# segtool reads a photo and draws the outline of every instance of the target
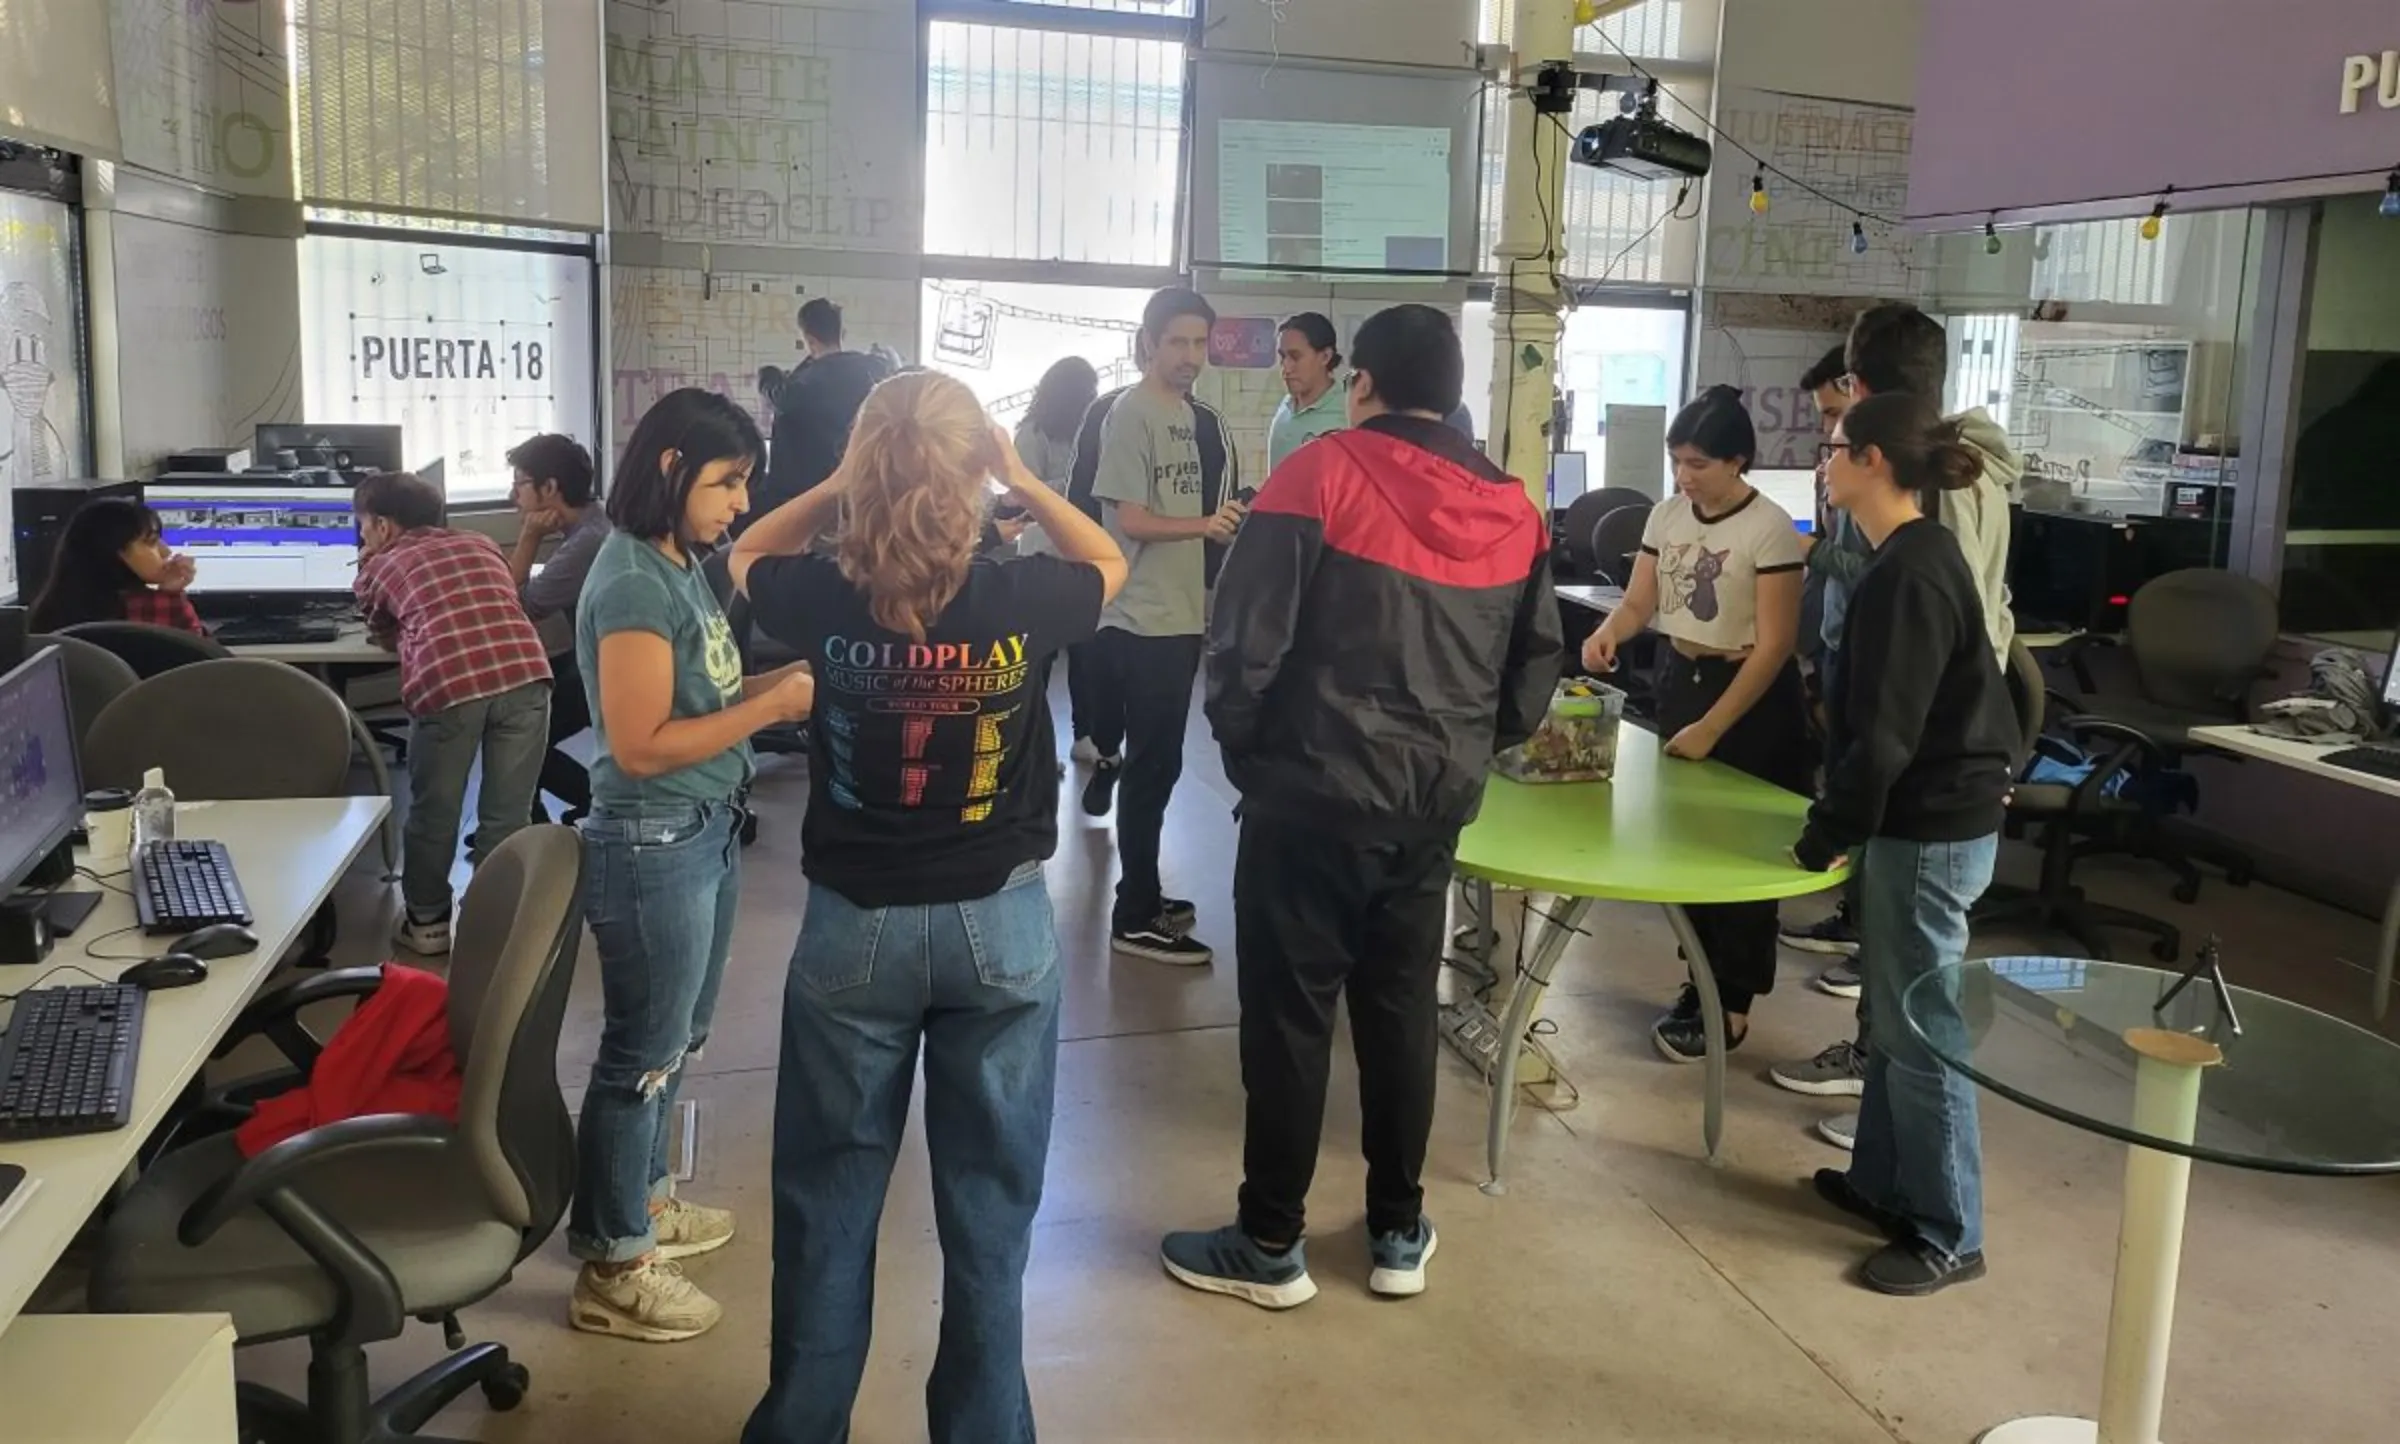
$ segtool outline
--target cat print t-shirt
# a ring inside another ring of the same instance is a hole
[[[865,594],[846,580],[830,555],[761,559],[746,577],[755,623],[811,663],[817,684],[811,730],[811,790],[802,833],[804,875],[863,908],[934,905],[989,897],[1025,862],[1046,859],[1055,849],[1058,772],[1042,659],[1096,633],[1103,588],[1098,570],[1050,556],[973,563],[965,585],[919,641],[876,623]]]
[[[1677,494],[1652,509],[1640,548],[1656,560],[1659,595],[1652,626],[1657,630],[1696,649],[1726,653],[1747,652],[1756,642],[1756,579],[1760,575],[1801,570],[1804,556],[1792,517],[1768,497],[1753,490],[1747,499],[1721,515],[1704,518],[1688,498]]]

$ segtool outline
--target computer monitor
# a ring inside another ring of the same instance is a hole
[[[163,541],[196,562],[192,593],[299,597],[314,594],[349,595],[353,586],[358,549],[352,490],[344,485],[248,484],[229,476],[220,483],[181,479],[152,483],[146,490],[146,501],[160,517]]]
[[[1584,495],[1588,487],[1588,456],[1580,452],[1557,452],[1550,455],[1548,481],[1550,504],[1554,511],[1563,511]]]
[[[330,467],[352,478],[374,471],[399,471],[404,469],[402,428],[396,425],[295,423],[257,425],[254,434],[258,465],[271,468],[285,465],[280,453],[291,453],[290,465]]]
[[[39,875],[82,821],[84,795],[62,649],[48,646],[0,678],[0,789],[4,789],[5,805],[0,805],[0,963],[38,962],[51,932],[70,931],[97,901],[97,894],[59,894],[12,900],[7,895],[26,881],[64,881]]]
[[[418,467],[414,474],[443,497],[446,505],[447,501],[446,459],[437,457]]]
[[[1798,531],[1808,534],[1814,530],[1817,505],[1816,472],[1812,469],[1784,469],[1780,470],[1754,470],[1746,476],[1751,485],[1787,512],[1793,520]]]

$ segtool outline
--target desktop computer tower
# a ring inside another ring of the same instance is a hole
[[[29,605],[44,589],[60,537],[69,519],[88,501],[102,497],[122,497],[139,501],[143,494],[142,482],[80,478],[44,486],[21,486],[12,489],[13,521],[13,546],[19,599]]]

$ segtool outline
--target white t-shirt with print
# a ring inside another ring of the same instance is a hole
[[[1805,557],[1791,516],[1764,494],[1753,491],[1748,499],[1718,517],[1704,518],[1688,498],[1677,494],[1653,508],[1642,537],[1641,550],[1656,559],[1659,597],[1652,624],[1656,630],[1699,649],[1729,653],[1745,652],[1756,644],[1756,581],[1760,575],[1801,570]]]

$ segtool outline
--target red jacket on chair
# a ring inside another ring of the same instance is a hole
[[[462,1080],[447,1029],[447,982],[437,974],[386,962],[380,987],[334,1032],[303,1086],[261,1102],[235,1135],[240,1152],[247,1158],[318,1126],[350,1118],[384,1113],[433,1114],[455,1122],[459,1108]]]

